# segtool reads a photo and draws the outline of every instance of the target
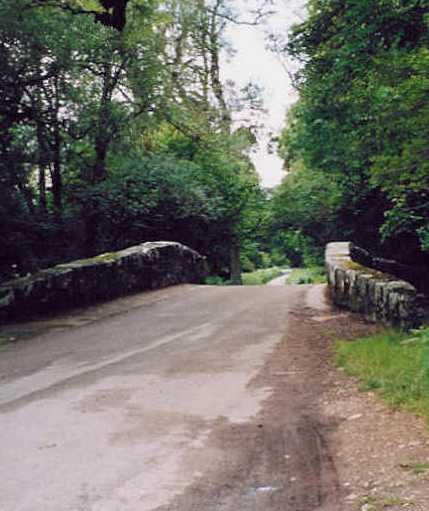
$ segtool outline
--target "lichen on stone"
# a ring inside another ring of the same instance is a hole
[[[176,242],[151,242],[116,252],[105,253],[92,258],[79,260],[69,263],[58,265],[30,276],[14,280],[4,284],[1,288],[0,301],[0,319],[21,315],[30,312],[50,312],[54,309],[66,308],[93,302],[98,300],[109,299],[132,292],[158,288],[186,282],[202,283],[207,274],[207,266],[204,258],[193,250]]]
[[[365,266],[352,260],[350,253],[350,243],[332,243],[327,246],[326,253],[326,263],[329,285],[334,304],[362,313],[370,320],[399,326],[406,329],[417,326],[429,316],[429,308],[424,298],[420,295],[412,284],[386,273]]]

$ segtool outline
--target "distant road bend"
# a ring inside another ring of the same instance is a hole
[[[300,360],[309,360],[309,353],[300,353],[302,338],[288,342],[291,319],[308,308],[316,288],[309,286],[272,286],[226,287],[185,285],[123,299],[46,322],[48,327],[28,339],[24,337],[34,325],[6,327],[23,340],[9,345],[0,352],[0,429],[3,435],[0,456],[0,511],[289,511],[336,510],[337,482],[329,453],[305,390],[308,378],[300,367]]]

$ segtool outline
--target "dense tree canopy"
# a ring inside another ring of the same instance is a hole
[[[2,69],[0,85],[0,179],[2,190],[0,233],[2,248],[0,271],[6,277],[69,259],[84,257],[148,240],[169,239],[184,242],[207,255],[214,271],[220,273],[234,272],[239,280],[239,251],[258,221],[258,212],[250,207],[264,199],[248,153],[254,141],[247,128],[233,129],[231,121],[232,111],[220,77],[220,53],[225,43],[223,30],[233,14],[224,0],[135,0],[112,2],[89,0],[0,0],[0,65]]]
[[[300,93],[300,100],[291,113],[280,141],[280,152],[290,173],[274,197],[276,223],[308,235],[319,248],[331,239],[350,239],[370,249],[409,263],[427,263],[429,248],[429,25],[429,3],[425,0],[310,0],[308,19],[294,28],[289,44],[289,53],[302,63],[296,79]]]
[[[279,141],[279,154],[284,160],[287,174],[280,187],[268,193],[262,189],[248,153],[256,139],[252,126],[234,123],[234,109],[261,107],[256,86],[252,85],[228,95],[221,77],[221,53],[229,46],[224,34],[228,23],[240,23],[227,0],[0,0],[0,185],[3,191],[0,205],[1,279],[79,257],[85,257],[149,240],[169,239],[183,242],[207,255],[213,272],[240,283],[240,265],[249,270],[271,264],[314,264],[320,261],[326,241],[350,239],[374,251],[413,264],[427,264],[429,248],[429,6],[426,0],[310,0],[307,20],[295,27],[289,38],[288,54],[301,63],[294,79],[301,98],[288,114],[287,123]],[[258,23],[270,1],[261,0],[250,24]]]

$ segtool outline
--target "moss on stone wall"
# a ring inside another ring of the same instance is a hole
[[[32,275],[8,282],[0,286],[0,319],[5,320],[15,317],[24,317],[32,314],[85,305],[96,301],[109,299],[138,291],[160,288],[181,283],[202,283],[207,275],[207,267],[205,258],[186,246],[172,242],[152,242],[132,247],[116,253],[106,253],[92,258],[59,265]]]

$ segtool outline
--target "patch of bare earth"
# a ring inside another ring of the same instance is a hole
[[[340,338],[351,339],[372,333],[378,328],[370,325],[357,315],[346,314],[340,311],[322,312],[313,309],[304,309],[296,313],[289,332],[289,346],[284,349],[295,352],[303,377],[308,381],[302,381],[303,387],[312,386],[315,390],[304,399],[304,405],[311,406],[320,423],[326,444],[336,470],[338,485],[337,497],[341,503],[338,509],[364,511],[401,510],[429,511],[429,470],[425,470],[429,461],[429,433],[423,421],[407,412],[390,410],[373,392],[360,392],[358,381],[345,375],[334,363],[333,340]],[[313,353],[307,352],[310,346]]]

